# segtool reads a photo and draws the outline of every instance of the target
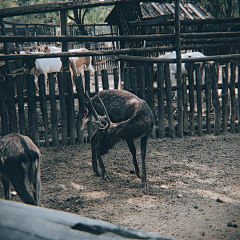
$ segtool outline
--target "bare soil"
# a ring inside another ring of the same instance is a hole
[[[147,188],[143,188],[141,180],[131,173],[133,166],[131,155],[125,142],[121,141],[103,157],[106,169],[112,180],[105,180],[94,175],[91,164],[91,147],[89,143],[76,146],[40,148],[43,157],[41,167],[41,201],[42,207],[60,210],[74,213],[91,218],[110,222],[121,226],[133,228],[176,239],[240,239],[240,134],[228,134],[219,136],[207,135],[200,137],[189,137],[170,139],[149,139],[148,144],[146,161],[148,184]],[[139,142],[137,139],[136,143],[138,160],[141,167]],[[17,196],[12,196],[12,200],[21,201]],[[0,198],[3,198],[2,186],[0,186]]]

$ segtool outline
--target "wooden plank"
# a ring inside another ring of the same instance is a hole
[[[230,121],[230,131],[231,133],[235,133],[236,123],[235,124],[236,118],[236,104],[235,87],[236,76],[235,72],[236,68],[236,64],[233,60],[233,62],[231,62],[231,69],[230,86],[230,92],[231,104]]]
[[[66,74],[66,79],[68,83],[69,103],[68,101],[69,116],[70,134],[70,145],[74,145],[75,143],[75,119],[74,104],[73,87],[71,76],[71,75],[70,71],[67,71]]]
[[[216,135],[220,135],[221,129],[221,110],[218,93],[218,64],[215,63],[213,67],[212,90],[212,99],[215,110],[215,121],[214,134]]]
[[[44,134],[45,141],[44,145],[45,147],[49,147],[49,143],[48,128],[48,114],[47,110],[46,93],[46,89],[45,78],[44,74],[40,74],[38,77],[39,96],[40,100],[40,105],[43,118]]]
[[[206,73],[205,78],[205,86],[206,104],[206,119],[207,133],[210,134],[211,132],[211,115],[210,117],[211,109],[211,95],[212,77],[210,64],[206,64],[205,69]]]
[[[164,138],[165,136],[164,119],[165,114],[164,111],[164,70],[163,63],[158,63],[157,66],[157,85],[158,91],[157,89],[158,103],[158,134],[160,138]]]
[[[24,106],[23,91],[23,81],[25,76],[21,74],[16,77],[16,81],[15,81],[17,89],[17,98],[18,106],[19,122],[20,134],[25,135],[26,135],[25,126]]]
[[[238,119],[237,132],[240,133],[240,63],[238,66],[238,81],[237,85],[238,91]]]
[[[99,91],[99,86],[98,75],[98,71],[96,71],[94,72],[95,86],[95,92],[98,93]]]
[[[6,104],[5,99],[6,96],[5,95],[6,92],[5,89],[5,85],[4,76],[0,75],[0,108],[2,131],[2,136],[4,136],[8,134],[7,117],[6,106],[7,108]]]
[[[114,83],[114,89],[118,89],[119,83],[119,77],[118,72],[118,68],[113,68]]]
[[[188,134],[188,105],[187,105],[188,103],[187,98],[188,100],[187,89],[186,80],[186,76],[183,76],[183,129],[184,133]]]
[[[130,69],[129,67],[125,67],[123,72],[124,80],[123,78],[124,86],[124,90],[130,91],[129,90],[131,89],[130,74]]]
[[[82,124],[82,120],[84,115],[85,109],[85,103],[84,92],[84,88],[82,78],[82,76],[80,76],[75,79],[77,94],[78,99],[79,103],[79,107],[77,119],[77,140],[79,143],[83,143],[83,135]]]
[[[189,96],[190,110],[189,114],[190,128],[190,136],[194,136],[195,135],[194,118],[194,64],[189,64],[188,74],[189,88]]]
[[[165,63],[165,79],[166,91],[165,89],[166,94],[167,108],[168,115],[169,131],[169,136],[173,139],[175,138],[175,134],[174,119],[173,113],[172,100],[172,92],[171,85],[170,74],[169,63]]]
[[[223,81],[222,80],[223,85],[222,90],[222,133],[227,133],[227,129],[228,111],[228,93],[229,75],[229,62],[223,69],[222,73],[222,77]]]
[[[141,66],[137,67],[137,68],[139,83],[139,97],[144,100],[146,99],[145,90],[145,68],[142,66]]]
[[[29,127],[29,136],[36,145],[39,146],[38,137],[38,131],[36,119],[36,99],[35,90],[34,75],[32,74],[28,74],[27,79],[27,91],[28,105],[28,109]]]
[[[130,68],[130,73],[131,87],[132,93],[136,95],[137,97],[138,95],[138,83],[137,74],[137,70],[134,66],[134,68]]]
[[[202,86],[202,80],[201,67],[200,63],[196,64],[195,65],[196,78],[197,96],[197,110],[198,128],[198,135],[201,136],[202,136],[203,132],[202,125],[202,89],[201,84]]]
[[[16,117],[16,111],[14,97],[14,86],[13,79],[12,75],[8,74],[6,76],[6,89],[7,105],[9,120],[9,131],[10,133],[15,132],[15,133],[17,132]]]
[[[106,69],[104,69],[101,71],[102,77],[102,84],[103,90],[108,90],[109,88],[108,74]]]
[[[51,116],[52,130],[52,134],[53,146],[59,146],[59,142],[58,125],[57,112],[56,107],[56,103],[55,86],[55,80],[54,73],[48,73],[49,87],[50,104],[51,106]]]
[[[61,109],[61,113],[62,129],[62,143],[65,147],[67,144],[67,134],[68,130],[67,125],[67,108],[65,96],[65,86],[63,77],[63,73],[62,72],[58,72],[57,75],[59,91],[59,96]]]

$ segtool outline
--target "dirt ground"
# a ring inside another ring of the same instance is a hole
[[[141,180],[131,173],[133,166],[131,155],[125,142],[121,141],[102,158],[111,181],[103,179],[94,175],[91,164],[91,147],[89,143],[81,145],[40,148],[43,157],[41,167],[41,201],[42,207],[60,210],[74,213],[91,218],[110,222],[121,226],[133,228],[176,239],[240,239],[240,134],[229,134],[218,136],[210,135],[169,139],[149,139],[146,160],[148,184],[146,189],[142,187]],[[139,141],[135,141],[137,149],[139,163],[141,167]],[[11,196],[11,200],[22,201],[16,196]],[[3,198],[2,186],[0,186],[0,198]]]

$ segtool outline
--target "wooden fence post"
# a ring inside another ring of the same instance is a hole
[[[165,136],[164,119],[164,82],[164,67],[163,63],[159,63],[161,62],[157,63],[157,86],[158,92],[157,90],[158,100],[158,134],[160,138],[164,138]]]
[[[101,71],[102,77],[102,84],[103,90],[108,90],[109,89],[108,74],[106,69],[104,69]]]
[[[237,84],[238,92],[238,122],[237,129],[237,133],[240,133],[240,64],[238,64],[238,86]]]
[[[21,74],[16,76],[16,81],[15,81],[17,89],[17,93],[18,97],[17,98],[18,106],[19,120],[20,134],[25,135],[26,135],[25,126],[24,110],[24,106],[23,91],[22,82],[23,84],[23,77],[25,77]]]
[[[34,75],[32,74],[28,74],[27,79],[27,88],[28,104],[28,108],[29,126],[29,135],[33,142],[38,146],[39,146],[38,137],[38,131],[36,119],[36,99],[35,90]]]
[[[99,91],[99,85],[98,76],[98,72],[97,69],[94,73],[95,87],[95,92],[98,93]]]
[[[113,68],[114,83],[114,89],[118,89],[119,83],[119,77],[118,72],[118,68]]]
[[[187,92],[186,77],[187,76],[183,76],[183,127],[184,133],[188,134],[188,103],[187,99],[188,97]]]
[[[136,95],[137,97],[138,95],[138,83],[137,74],[137,70],[134,66],[134,68],[130,68],[130,79],[132,88],[131,89],[132,93]]]
[[[131,89],[130,74],[130,70],[128,67],[124,68],[123,73],[124,80],[123,78],[124,86],[124,90],[130,91],[129,90]]]
[[[221,117],[220,119],[221,114],[221,110],[218,93],[218,64],[215,63],[213,67],[213,71],[212,92],[212,99],[215,110],[215,125],[214,129],[215,135],[220,135],[221,123]]]
[[[58,127],[58,123],[56,107],[56,103],[55,86],[55,82],[54,73],[48,73],[49,87],[50,102],[51,108],[51,114],[52,130],[52,134],[53,146],[59,146],[59,142]],[[60,92],[60,89],[59,90]]]
[[[79,103],[79,109],[77,119],[77,140],[79,143],[83,143],[83,135],[82,124],[82,120],[84,115],[85,107],[84,89],[83,84],[82,77],[81,75],[75,79],[77,94],[78,99]]]
[[[223,83],[222,88],[222,133],[227,133],[227,128],[228,110],[228,93],[229,75],[229,62],[223,69],[222,80],[223,78],[222,85]]]
[[[49,143],[48,128],[48,117],[46,101],[46,89],[45,78],[44,74],[40,74],[38,77],[39,92],[40,102],[41,110],[43,118],[43,122],[45,133],[44,131],[45,141],[44,146],[47,147],[49,147]]]
[[[231,103],[231,107],[230,124],[230,129],[231,133],[235,133],[235,129],[236,125],[235,123],[236,117],[236,110],[235,87],[235,80],[236,76],[235,72],[236,68],[236,64],[233,60],[231,63],[231,69],[230,86],[230,91]]]
[[[189,87],[189,96],[190,110],[189,114],[190,126],[190,135],[193,136],[195,135],[194,117],[194,65],[195,64],[191,63],[189,65],[188,75]]]
[[[71,75],[70,71],[67,71],[66,74],[66,79],[68,83],[68,89],[69,99],[68,103],[69,115],[70,135],[70,145],[74,145],[75,143],[75,121],[74,104],[73,87],[71,76]],[[90,75],[88,70],[89,77],[90,79]]]
[[[173,114],[172,99],[172,92],[171,85],[170,74],[169,63],[165,63],[165,79],[166,91],[167,109],[168,115],[169,131],[169,135],[173,140],[175,137],[174,118]]]
[[[202,136],[203,132],[202,125],[202,79],[201,68],[200,63],[199,63],[195,65],[196,78],[197,92],[197,102],[198,124],[198,135],[201,136]]]
[[[2,132],[2,136],[4,136],[8,134],[7,119],[6,107],[5,98],[5,85],[4,76],[1,75],[0,78],[0,112],[1,116]]]
[[[142,66],[138,66],[140,67],[137,67],[138,72],[139,86],[139,96],[140,98],[145,100],[146,99],[145,92],[145,68]]]
[[[67,122],[67,106],[65,96],[65,90],[64,83],[63,74],[62,72],[58,72],[57,74],[58,84],[59,91],[59,95],[61,110],[62,128],[62,143],[65,147],[67,144],[68,131]]]
[[[15,133],[17,132],[16,117],[15,101],[14,98],[14,84],[12,75],[8,74],[6,76],[6,88],[7,106],[9,118],[9,131],[10,133],[15,132]]]
[[[155,115],[154,103],[154,99],[153,82],[153,67],[151,63],[149,66],[148,64],[146,70],[147,74],[145,76],[146,95],[146,101],[151,109],[153,113],[154,117]]]
[[[211,94],[212,78],[211,69],[212,71],[210,64],[207,64],[205,68],[206,70],[205,82],[205,86],[206,104],[206,119],[207,133],[210,134],[211,132],[211,115],[210,117],[211,109]]]

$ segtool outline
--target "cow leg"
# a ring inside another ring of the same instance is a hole
[[[9,200],[10,198],[10,185],[11,187],[10,182],[10,180],[6,174],[2,173],[1,180],[3,186],[5,199]]]
[[[131,153],[133,157],[133,162],[135,170],[135,172],[138,178],[142,178],[141,177],[139,173],[139,169],[136,157],[136,150],[133,139],[126,139],[126,141],[130,150]]]
[[[147,141],[147,137],[142,137],[141,140],[141,150],[142,166],[142,181],[145,185],[146,183],[146,170],[145,163],[146,151]]]
[[[15,190],[24,203],[35,205],[38,205],[36,201],[34,200],[32,196],[28,191],[27,187],[26,186],[26,181],[25,183],[26,177],[25,171],[23,168],[20,168],[16,171],[12,171],[10,175],[9,173],[8,175],[10,178],[12,184]]]

